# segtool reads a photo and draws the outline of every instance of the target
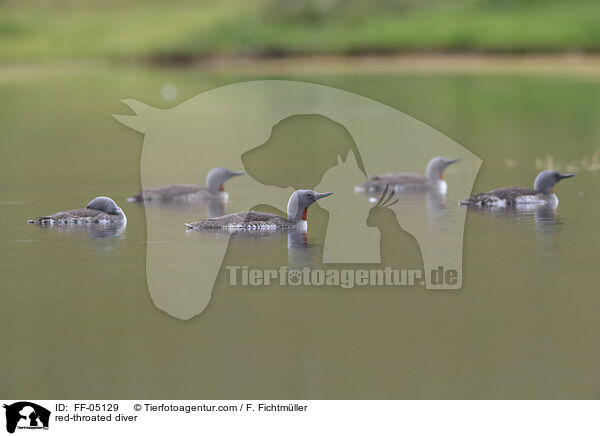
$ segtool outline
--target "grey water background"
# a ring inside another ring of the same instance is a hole
[[[226,287],[227,274],[222,274],[207,310],[190,321],[179,321],[156,309],[147,292],[145,270],[145,217],[143,207],[125,202],[125,197],[140,189],[139,161],[143,137],[116,122],[110,114],[125,112],[118,99],[131,96],[166,109],[206,89],[255,77],[204,75],[197,71],[171,69],[155,70],[101,68],[57,74],[4,78],[0,83],[0,131],[2,135],[0,167],[0,278],[0,321],[2,354],[0,392],[10,398],[504,398],[596,398],[600,397],[597,262],[600,175],[592,157],[600,148],[600,84],[594,78],[496,75],[335,75],[288,77],[337,87],[384,102],[436,128],[484,159],[474,192],[509,185],[531,185],[538,171],[536,160],[574,168],[578,176],[556,186],[560,204],[555,213],[495,213],[475,210],[467,214],[464,243],[463,288],[458,291],[427,291],[422,288],[258,288]],[[112,196],[128,215],[127,229],[113,238],[26,225],[28,217],[84,206],[94,195]],[[276,263],[286,254],[287,238],[271,237],[235,241],[238,257]],[[235,211],[235,196],[246,195],[242,178],[227,185],[231,199],[226,211]],[[160,93],[168,83],[177,87],[176,99],[166,100]],[[402,162],[390,162],[390,171],[403,169]],[[310,248],[322,243],[309,232]]]

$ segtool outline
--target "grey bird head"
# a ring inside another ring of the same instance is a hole
[[[428,164],[426,168],[426,176],[430,181],[435,181],[443,179],[443,172],[447,166],[448,166],[461,160],[457,158],[453,159],[440,156],[431,159]]]
[[[224,190],[223,183],[233,177],[243,175],[246,173],[244,172],[238,172],[230,170],[226,168],[216,167],[209,171],[206,177],[206,186],[209,191],[216,194],[217,193]]]
[[[321,193],[311,190],[296,190],[290,197],[287,207],[287,211],[288,219],[293,221],[306,220],[306,212],[309,206],[319,199],[332,195],[334,192]]]
[[[107,197],[99,196],[101,197],[97,197],[87,204],[86,209],[92,209],[102,211],[106,213],[114,215],[118,215],[122,213],[122,210],[117,205],[111,198]]]
[[[535,180],[534,185],[535,190],[545,194],[549,194],[553,192],[552,190],[555,184],[561,180],[567,178],[573,177],[576,174],[562,174],[556,171],[552,170],[544,170],[539,173]]]

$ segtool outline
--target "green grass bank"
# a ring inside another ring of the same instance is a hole
[[[340,55],[421,52],[546,53],[571,51],[600,53],[600,2],[591,0],[562,1],[550,0],[363,0],[234,0],[227,1],[153,0],[140,1],[91,0],[0,0],[0,63],[76,60],[92,60],[184,62],[208,56],[253,56],[257,57],[316,54]]]

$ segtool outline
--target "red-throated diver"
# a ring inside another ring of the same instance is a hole
[[[429,161],[425,172],[425,176],[412,173],[388,173],[372,177],[367,182],[355,187],[355,192],[363,192],[367,193],[384,191],[386,184],[397,193],[406,192],[425,192],[434,190],[443,194],[447,192],[447,185],[443,177],[443,172],[446,167],[451,164],[459,161],[461,159],[452,159],[444,157],[434,157]]]
[[[110,198],[101,196],[94,199],[84,208],[55,213],[50,215],[39,217],[28,221],[28,223],[46,225],[64,225],[75,224],[98,223],[102,224],[107,223],[120,223],[125,224],[127,220],[125,215],[120,207]]]
[[[192,201],[214,199],[218,199],[227,200],[228,196],[224,189],[224,182],[235,176],[245,175],[245,172],[238,172],[232,171],[226,168],[218,167],[210,170],[206,177],[206,187],[196,185],[182,184],[172,185],[146,190],[127,198],[128,202],[159,201]]]
[[[558,199],[553,190],[554,185],[563,179],[573,177],[575,174],[560,174],[559,172],[551,170],[544,170],[539,173],[534,182],[534,188],[515,187],[501,188],[487,192],[474,195],[460,202],[461,205],[480,207],[514,207],[544,205],[549,205],[555,207],[558,205]]]
[[[305,228],[307,221],[307,211],[309,206],[319,199],[333,194],[332,192],[324,193],[320,193],[310,190],[297,190],[291,196],[288,202],[287,209],[287,218],[275,214],[253,211],[241,212],[191,223],[186,223],[187,229],[202,230],[229,230],[233,231],[244,230],[267,230],[282,229]]]

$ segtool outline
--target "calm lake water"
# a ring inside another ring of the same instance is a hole
[[[156,308],[146,284],[146,218],[143,207],[123,200],[140,189],[141,135],[117,123],[110,114],[128,112],[118,100],[130,97],[167,109],[207,89],[256,77],[212,76],[189,70],[100,69],[55,74],[0,78],[0,130],[2,137],[0,168],[0,272],[1,276],[0,315],[2,356],[0,390],[5,398],[315,398],[600,398],[600,348],[598,344],[600,295],[596,279],[600,210],[600,169],[592,156],[600,150],[600,81],[569,77],[451,76],[315,76],[287,77],[333,86],[378,100],[421,120],[471,150],[483,160],[474,192],[510,185],[531,186],[540,166],[554,165],[577,173],[576,177],[556,185],[561,204],[554,213],[469,211],[465,228],[462,290],[429,291],[420,286],[401,288],[228,288],[226,272],[222,270],[206,311],[189,321],[179,320]],[[27,219],[47,213],[81,207],[98,194],[112,196],[128,215],[127,228],[110,234],[42,228],[26,224]],[[272,237],[235,239],[229,249],[232,258],[276,265],[289,255],[286,234]],[[324,241],[309,231],[304,253],[310,261],[317,260]],[[413,240],[399,236],[416,267],[422,267]],[[241,177],[227,187],[232,199],[246,194]],[[204,238],[180,229],[181,238],[192,244]],[[400,163],[390,162],[390,171],[403,169]],[[447,208],[453,208],[457,200],[449,197]],[[236,211],[234,200],[224,210]],[[286,207],[282,196],[273,203]]]

